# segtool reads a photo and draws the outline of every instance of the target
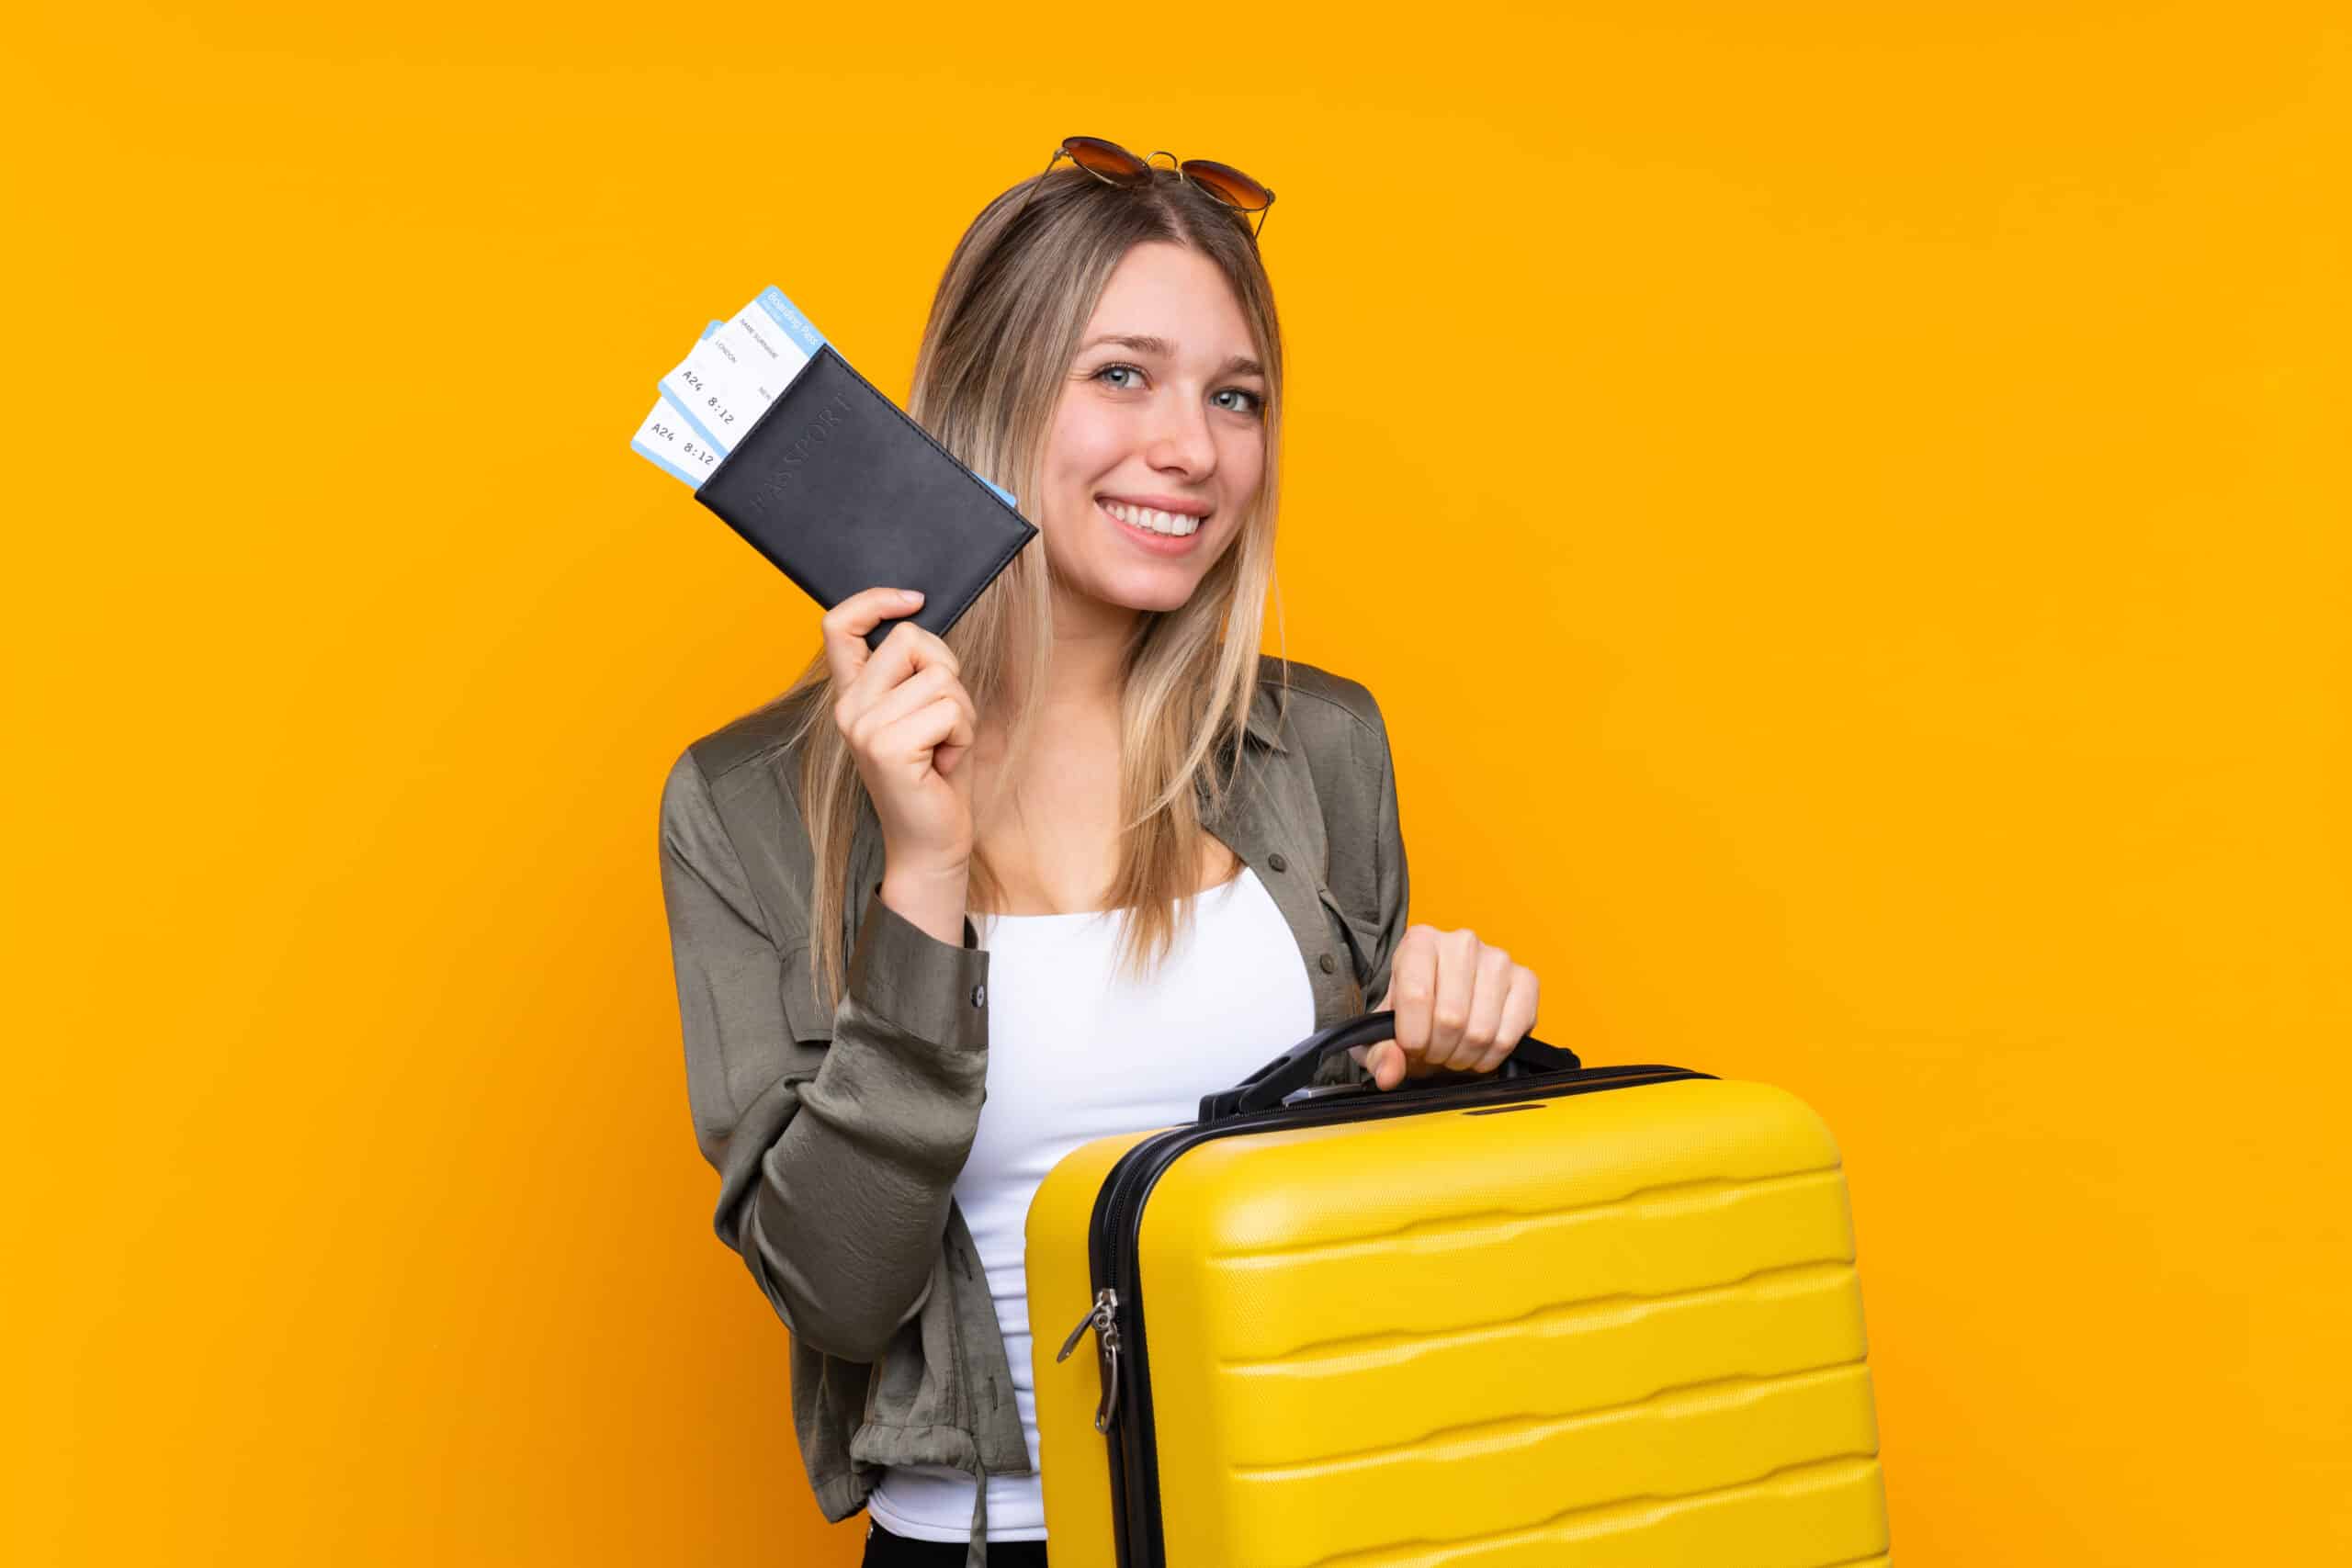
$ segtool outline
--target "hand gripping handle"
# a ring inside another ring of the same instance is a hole
[[[1204,1123],[1280,1108],[1287,1096],[1310,1084],[1322,1061],[1332,1053],[1394,1038],[1394,1010],[1365,1013],[1340,1022],[1306,1039],[1250,1075],[1233,1089],[1203,1097],[1199,1120]],[[1573,1072],[1582,1066],[1575,1053],[1547,1043],[1525,1035],[1493,1077],[1503,1079]],[[1448,1074],[1401,1083],[1392,1093],[1439,1089],[1476,1079],[1474,1075]]]

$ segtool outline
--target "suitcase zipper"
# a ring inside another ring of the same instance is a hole
[[[1095,1419],[1097,1432],[1107,1433],[1115,1414],[1119,1384],[1119,1344],[1116,1322],[1117,1296],[1115,1290],[1106,1286],[1100,1291],[1091,1308],[1065,1341],[1056,1359],[1057,1364],[1069,1358],[1090,1325],[1097,1330],[1103,1391]]]
[[[1488,1079],[1381,1100],[1353,1095],[1209,1123],[1186,1123],[1143,1139],[1120,1157],[1100,1188],[1090,1224],[1090,1270],[1098,1295],[1057,1357],[1057,1363],[1072,1353],[1089,1327],[1096,1328],[1104,1391],[1096,1416],[1096,1428],[1109,1437],[1114,1530],[1121,1568],[1163,1568],[1164,1551],[1138,1269],[1131,1243],[1139,1233],[1140,1210],[1160,1176],[1182,1152],[1222,1136],[1352,1120],[1371,1121],[1422,1112],[1437,1103],[1451,1106],[1553,1098],[1635,1085],[1713,1077],[1691,1069],[1655,1065],[1577,1069],[1544,1081]],[[1127,1317],[1126,1355],[1123,1357],[1119,1318],[1123,1304]],[[1129,1414],[1113,1435],[1125,1388]]]

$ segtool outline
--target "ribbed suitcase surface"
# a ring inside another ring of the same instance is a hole
[[[1794,1568],[1883,1562],[1889,1545],[1849,1210],[1836,1145],[1819,1119],[1796,1098],[1768,1086],[1693,1077],[1613,1081],[1607,1070],[1507,1083],[1353,1097],[1184,1133],[1103,1139],[1076,1151],[1049,1173],[1028,1216],[1028,1283],[1049,1552],[1057,1568],[1288,1568],[1417,1565]],[[1114,1277],[1126,1280],[1116,1307],[1059,1362],[1064,1341]],[[1132,1149],[1121,1191],[1158,1167],[1121,1215],[1096,1213],[1105,1181]],[[1102,1437],[1106,1337],[1118,1345],[1122,1393]]]

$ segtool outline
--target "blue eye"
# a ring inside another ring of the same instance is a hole
[[[1237,395],[1248,400],[1246,406],[1238,408],[1221,404],[1228,412],[1255,415],[1262,412],[1265,400],[1261,394],[1241,388],[1227,388],[1213,396]],[[1117,372],[1125,372],[1139,378],[1143,373],[1139,367],[1124,362],[1115,362],[1098,368],[1090,378],[1100,380]],[[1120,390],[1135,389],[1133,383],[1109,383]]]

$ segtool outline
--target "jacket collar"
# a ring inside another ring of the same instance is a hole
[[[1281,727],[1275,686],[1269,674],[1278,662],[1269,659],[1262,659],[1260,676],[1253,687],[1253,695],[1247,721],[1247,736],[1278,754],[1289,750],[1281,738]]]

